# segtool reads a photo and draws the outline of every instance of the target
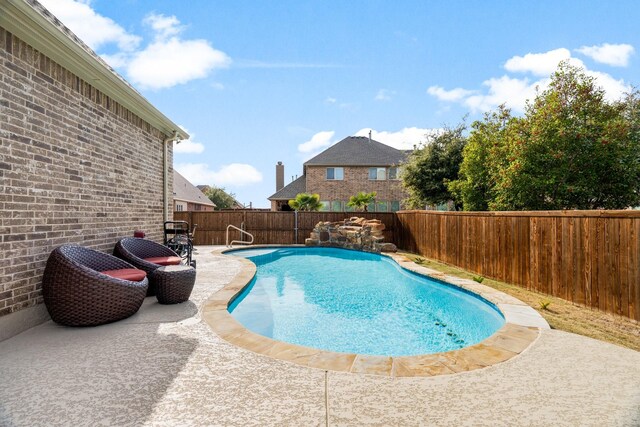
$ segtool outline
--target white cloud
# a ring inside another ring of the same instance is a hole
[[[122,70],[129,80],[142,88],[160,89],[186,83],[192,80],[207,77],[214,69],[227,68],[232,61],[224,52],[214,49],[208,41],[203,39],[185,40],[180,36],[184,28],[176,16],[167,16],[159,14],[148,14],[142,22],[153,31],[153,40],[145,48],[139,48],[141,37],[128,33],[111,19],[100,15],[92,9],[90,0],[43,0],[43,4],[57,17],[94,50],[111,43],[116,43],[120,51],[101,55],[104,60],[113,67]]]
[[[603,43],[605,44],[592,46],[584,46],[575,50],[591,58],[597,62],[613,66],[626,67],[630,57],[634,52],[634,46],[627,44],[615,44]]]
[[[129,55],[123,52],[119,52],[112,54],[100,54],[99,56],[113,68],[121,68],[126,66],[129,60]]]
[[[335,131],[322,131],[315,134],[310,140],[298,145],[298,151],[302,153],[309,153],[332,145],[336,141],[332,141],[333,136],[335,135]]]
[[[239,187],[258,183],[263,180],[262,174],[254,167],[248,164],[234,163],[228,165],[224,165],[215,171],[210,170],[208,165],[204,163],[183,163],[175,165],[175,169],[189,181],[195,185],[206,184],[220,186],[232,186]]]
[[[476,91],[461,89],[463,88],[457,88],[450,90],[446,90],[439,86],[432,86],[427,89],[427,93],[437,98],[442,101],[458,101],[471,95],[475,93]]]
[[[369,128],[365,128],[358,131],[354,136],[368,136],[370,130],[372,139],[400,150],[406,150],[413,149],[414,145],[418,145],[427,141],[427,135],[434,135],[440,133],[443,129],[435,129],[411,127],[409,128],[404,128],[398,132],[378,131]]]
[[[122,51],[131,51],[138,47],[141,37],[129,33],[111,19],[97,14],[91,7],[91,2],[87,0],[73,1],[75,0],[41,0],[40,3],[51,12],[67,27],[90,47],[94,50],[96,50],[105,45],[115,43]]]
[[[161,14],[155,14],[151,13],[144,18],[143,23],[151,27],[155,32],[156,39],[164,39],[176,36],[183,30],[180,26],[180,21],[173,15],[168,17]]]
[[[536,95],[536,88],[541,91],[546,90],[550,82],[550,76],[557,68],[559,62],[566,60],[572,65],[582,68],[587,75],[594,77],[596,84],[605,90],[605,97],[609,100],[616,100],[632,88],[622,80],[618,80],[606,73],[587,69],[582,60],[572,57],[569,49],[562,48],[542,53],[529,53],[523,56],[515,56],[506,61],[504,68],[511,73],[521,72],[530,73],[538,77],[534,81],[527,78],[518,78],[505,75],[488,79],[481,84],[486,90],[471,90],[460,88],[447,90],[439,86],[432,86],[428,88],[427,93],[444,102],[457,103],[467,107],[473,112],[484,112],[495,108],[499,105],[504,104],[516,112],[523,112],[526,105],[526,100],[533,100]]]
[[[547,77],[555,71],[559,63],[564,60],[569,60],[574,65],[579,66],[583,66],[582,62],[578,59],[572,58],[569,50],[564,48],[557,49],[542,53],[528,53],[523,56],[515,56],[506,61],[504,67],[507,71],[514,72],[529,72],[535,75],[540,76]]]
[[[179,20],[174,16],[169,17],[162,15],[150,14],[142,21],[155,32],[155,40],[144,49],[133,54],[126,66],[127,75],[133,82],[145,88],[160,89],[186,83],[191,80],[206,77],[214,68],[227,68],[231,62],[230,58],[223,52],[213,48],[207,40],[200,39],[194,40],[183,40],[178,36],[182,30]]]
[[[484,112],[495,108],[504,103],[507,107],[520,112],[524,111],[527,100],[534,100],[536,93],[536,86],[543,90],[547,87],[550,79],[543,79],[530,83],[528,79],[520,79],[503,76],[499,78],[492,78],[483,82],[483,86],[489,87],[487,93],[472,95],[463,100],[463,104],[470,108],[474,112]]]
[[[380,101],[390,101],[392,97],[392,96],[396,94],[396,91],[385,89],[380,89],[376,95],[374,99]]]
[[[324,102],[327,104],[335,104],[337,101],[337,99],[332,97],[327,97]]]
[[[189,139],[178,142],[173,141],[173,148],[174,153],[187,154],[198,154],[204,152],[205,148],[204,144],[195,141],[195,133],[189,132],[189,130],[181,125],[177,125],[186,133],[190,135]]]
[[[174,142],[174,153],[189,154],[198,154],[203,152],[205,148],[203,144],[190,140],[183,140],[180,142]]]
[[[145,88],[160,89],[186,83],[191,80],[206,77],[214,68],[225,68],[230,64],[231,60],[225,53],[214,49],[207,40],[181,40],[177,38],[172,38],[168,40],[156,41],[148,46],[143,50],[134,54],[126,67],[127,75],[133,82]]]
[[[590,76],[595,78],[595,83],[605,91],[605,98],[609,101],[613,101],[621,99],[624,94],[630,92],[633,86],[625,83],[623,79],[616,80],[615,78],[608,74],[603,72],[590,70],[585,70],[585,73]]]

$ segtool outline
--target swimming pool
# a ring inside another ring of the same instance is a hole
[[[231,315],[248,329],[267,337],[299,345],[337,352],[387,356],[406,356],[451,351],[472,345],[487,338],[501,328],[505,321],[494,305],[476,295],[445,283],[406,271],[393,261],[380,255],[334,248],[296,248],[288,247],[233,250],[226,253],[249,259],[257,265],[256,275],[249,285],[227,308]]]

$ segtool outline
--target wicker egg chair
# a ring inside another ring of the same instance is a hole
[[[138,311],[144,300],[148,287],[148,280],[145,274],[130,264],[111,255],[76,245],[64,245],[55,249],[49,256],[43,276],[43,295],[45,305],[52,319],[57,323],[68,326],[93,326],[112,322],[129,317]]]
[[[180,264],[182,260],[174,251],[167,247],[153,241],[142,238],[128,237],[120,240],[116,243],[113,253],[116,257],[120,258],[140,269],[145,271],[150,280],[147,296],[156,295],[156,288],[154,280],[151,273],[161,266],[176,265]]]

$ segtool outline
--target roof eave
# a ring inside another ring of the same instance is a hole
[[[215,203],[211,202],[212,203],[208,203],[201,201],[196,201],[184,198],[173,196],[173,200],[176,201],[185,202],[189,203],[202,205],[206,206],[210,206],[217,207],[217,205]]]
[[[330,163],[324,164],[305,164],[305,166],[314,167],[372,167],[393,166],[398,165],[402,162],[397,163],[394,162],[390,163],[386,163],[354,164],[344,164],[334,163],[328,164]]]
[[[163,114],[112,70],[105,66],[27,3],[23,0],[5,0],[0,2],[0,26],[16,36],[90,84],[136,114],[166,135],[172,135],[175,131],[180,139],[188,139],[189,135]]]

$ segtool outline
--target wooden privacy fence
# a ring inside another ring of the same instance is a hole
[[[403,211],[397,213],[399,231],[396,243],[400,248],[486,276],[558,297],[604,311],[640,320],[640,212],[634,211],[463,212]]]
[[[298,243],[302,244],[318,221],[339,221],[352,216],[380,219],[386,226],[385,241],[393,242],[401,249],[463,268],[483,276],[518,285],[524,288],[541,292],[604,311],[640,320],[640,211],[547,211],[525,212],[464,212],[403,211],[395,213],[329,212],[298,212]],[[295,244],[295,213],[262,211],[223,211],[219,212],[175,212],[173,218],[198,224],[195,245],[225,245],[226,226],[230,224],[241,227],[255,236],[255,244]],[[230,233],[232,240],[240,237],[238,231]]]
[[[304,244],[316,224],[321,221],[340,221],[350,217],[357,216],[369,219],[380,219],[385,225],[384,236],[386,241],[392,242],[396,240],[396,217],[394,213],[344,212],[298,212],[298,218],[297,243],[296,241],[295,212],[283,212],[239,210],[235,211],[193,212],[174,212],[174,220],[184,220],[197,225],[195,240],[196,245],[225,245],[226,228],[230,224],[243,229],[254,236],[254,244]],[[238,231],[230,230],[230,240],[237,239],[246,240],[246,236],[242,237]]]

